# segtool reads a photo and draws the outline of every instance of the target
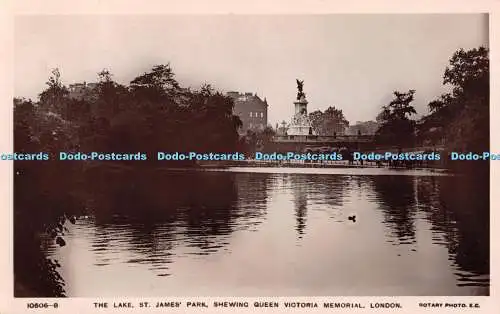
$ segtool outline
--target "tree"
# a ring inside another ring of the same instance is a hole
[[[341,109],[338,109],[334,107],[329,107],[324,113],[319,110],[310,113],[309,116],[312,126],[318,135],[331,136],[338,134],[343,134],[345,130],[349,125],[349,123],[346,119]]]
[[[309,113],[309,119],[313,128],[319,136],[320,135],[320,130],[323,120],[323,112],[320,110],[316,110],[314,111]],[[283,120],[282,125],[285,123]]]
[[[71,199],[71,195],[74,191],[73,165],[48,161],[16,161],[14,163],[14,215],[15,261],[14,270],[16,295],[30,293],[36,296],[64,296],[63,281],[56,269],[59,265],[57,261],[47,259],[40,249],[40,242],[39,233],[46,231],[60,244],[65,243],[62,238],[63,228],[56,228],[65,212],[70,213],[75,204]],[[37,152],[52,153],[52,158],[60,151],[68,151],[74,143],[76,133],[71,123],[67,121],[61,116],[69,100],[66,97],[67,91],[60,81],[59,71],[54,70],[47,83],[48,88],[40,94],[40,101],[36,103],[30,100],[20,99],[14,99],[14,148],[15,152],[32,153]]]
[[[276,131],[271,127],[270,126],[266,126],[263,130],[261,130],[256,133],[257,137],[257,144],[259,145],[259,149],[262,150],[268,148],[269,148],[274,136],[276,135]]]
[[[52,74],[47,82],[48,88],[39,94],[40,103],[50,110],[57,112],[62,110],[67,96],[69,92],[65,86],[62,83],[60,79],[60,70],[56,68],[52,70]]]
[[[451,87],[453,91],[442,95],[437,99],[429,103],[430,114],[424,117],[419,128],[419,136],[424,138],[429,137],[432,132],[436,138],[445,138],[449,150],[477,151],[481,152],[489,150],[489,64],[488,51],[484,46],[467,51],[460,49],[454,53],[449,62],[449,66],[445,69],[443,77],[443,84]]]
[[[397,91],[394,92],[394,99],[387,105],[383,106],[381,111],[377,118],[377,120],[381,125],[376,135],[379,142],[384,144],[405,145],[409,145],[413,144],[414,133],[415,129],[415,121],[410,119],[411,115],[416,114],[416,110],[412,105],[414,98],[415,90],[410,90],[406,93],[402,93]]]
[[[18,98],[14,99],[14,139],[16,152],[46,152],[52,154],[49,161],[14,161],[14,172],[19,173],[14,180],[15,223],[14,227],[16,291],[21,291],[19,282],[28,283],[32,296],[64,296],[61,278],[55,269],[58,262],[48,260],[40,250],[40,234],[46,230],[58,244],[63,245],[61,221],[75,212],[81,214],[88,202],[92,202],[92,211],[121,210],[123,204],[115,200],[113,195],[148,194],[151,190],[131,182],[151,181],[147,174],[155,171],[159,164],[155,162],[156,152],[165,151],[229,152],[238,150],[239,139],[237,131],[242,121],[232,113],[234,104],[232,99],[216,91],[208,84],[197,91],[181,88],[169,65],[158,65],[131,81],[128,87],[113,81],[112,75],[107,69],[98,73],[98,83],[91,96],[80,100],[72,99],[60,79],[60,74],[57,69],[53,71],[37,102]],[[77,162],[57,161],[58,152],[76,151],[85,152],[93,151],[122,153],[149,152],[148,162],[136,162],[132,165],[126,161],[104,162]],[[194,162],[187,162],[184,166],[192,166]]]
[[[488,50],[482,47],[481,47],[467,51],[460,49],[454,53],[449,62],[450,66],[445,69],[443,84],[450,84],[453,88],[453,94],[455,97],[465,93],[472,93],[478,96],[486,97],[489,90],[489,65]]]
[[[179,91],[180,89],[179,83],[175,80],[175,76],[169,63],[165,65],[154,65],[150,72],[147,72],[137,77],[130,82],[130,87],[132,91],[136,96],[144,98],[154,102],[163,102],[166,100],[172,101]]]

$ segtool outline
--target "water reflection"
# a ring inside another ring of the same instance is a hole
[[[184,172],[170,175],[160,174],[150,181],[143,181],[138,184],[123,184],[104,199],[96,198],[94,204],[105,204],[88,219],[82,219],[70,230],[67,247],[50,251],[62,261],[69,294],[73,296],[111,295],[157,295],[327,295],[489,295],[489,212],[488,189],[478,183],[473,188],[457,178],[396,175],[355,176],[347,174],[325,175],[276,173]],[[135,282],[133,287],[110,283],[121,276]],[[354,213],[356,221],[347,220]],[[96,289],[95,282],[100,282],[100,290]]]
[[[350,187],[349,183],[350,179],[346,176],[317,176],[298,174],[293,175],[284,175],[289,183],[289,187],[293,192],[293,200],[296,222],[295,229],[300,240],[306,231],[308,206],[313,210],[327,211],[331,217],[336,216],[343,204],[344,194]]]
[[[148,269],[155,271],[158,276],[170,276],[168,264],[172,263],[175,248],[182,248],[182,253],[176,256],[181,257],[189,255],[208,255],[217,252],[228,245],[228,240],[232,232],[249,229],[254,230],[260,224],[265,213],[268,188],[270,178],[266,175],[255,176],[247,174],[229,175],[217,173],[203,174],[192,172],[157,176],[154,183],[145,186],[155,190],[158,195],[144,190],[144,184],[140,190],[137,185],[122,185],[120,189],[111,195],[115,196],[107,210],[97,209],[93,220],[83,221],[79,224],[81,232],[91,239],[90,249],[94,254],[96,259],[95,266],[107,266],[119,262],[148,265]],[[88,234],[85,230],[93,230],[92,234]],[[127,253],[127,258],[123,257],[123,252]],[[148,198],[151,194],[155,198]],[[240,184],[235,184],[236,179]]]
[[[416,235],[416,225],[419,218],[429,222],[432,235],[432,243],[447,248],[448,256],[457,279],[457,286],[468,286],[489,287],[489,192],[488,179],[479,182],[472,178],[436,177],[398,178],[397,182],[391,177],[373,177],[374,190],[377,192],[381,206],[386,218],[384,222],[390,230],[390,234],[394,236],[399,240],[396,244],[417,244]]]
[[[297,231],[299,239],[301,238],[305,231],[307,216],[308,189],[311,185],[305,176],[291,176],[290,179],[293,190],[294,202],[293,200],[296,219],[296,225],[295,230]]]
[[[416,237],[415,216],[417,208],[416,206],[416,198],[414,185],[416,180],[414,177],[372,176],[373,189],[377,196],[377,201],[384,216],[383,223],[388,226],[390,232],[388,235],[392,239],[389,241],[396,245],[412,244],[416,243]]]
[[[458,286],[489,286],[489,193],[485,192],[489,190],[489,182],[488,178],[478,182],[476,178],[462,178],[458,180],[450,178],[443,178],[440,183],[430,178],[419,178],[419,197],[424,200],[422,208],[431,224],[436,243],[447,247],[452,265],[456,270],[455,274],[458,278]]]

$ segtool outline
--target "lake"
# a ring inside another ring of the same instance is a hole
[[[263,169],[253,168],[215,171],[182,171],[158,174],[145,180],[133,180],[103,186],[103,192],[89,195],[95,209],[67,226],[66,246],[60,247],[47,240],[44,249],[47,255],[58,260],[62,266],[59,271],[66,283],[66,292],[69,297],[160,296],[272,296],[465,295],[489,295],[489,192],[486,179],[473,182],[467,178],[414,171],[402,171],[383,169]]]

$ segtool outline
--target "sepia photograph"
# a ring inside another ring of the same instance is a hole
[[[71,15],[19,15],[14,17],[14,45],[13,152],[2,152],[1,159],[13,161],[13,289],[15,298],[176,297],[413,296],[490,296],[490,160],[500,159],[490,151],[490,68],[489,15],[476,13],[418,14],[337,14]]]

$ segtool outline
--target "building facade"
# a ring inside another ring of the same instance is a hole
[[[267,125],[268,104],[266,99],[263,100],[255,94],[249,93],[241,93],[232,91],[227,93],[227,96],[231,97],[234,101],[233,114],[239,116],[243,126],[239,130],[239,134],[245,134],[248,130],[257,131],[263,130]]]
[[[88,83],[85,82],[81,83],[69,84],[69,97],[80,100],[88,98],[92,96],[91,92],[95,90],[98,84],[96,83]]]

